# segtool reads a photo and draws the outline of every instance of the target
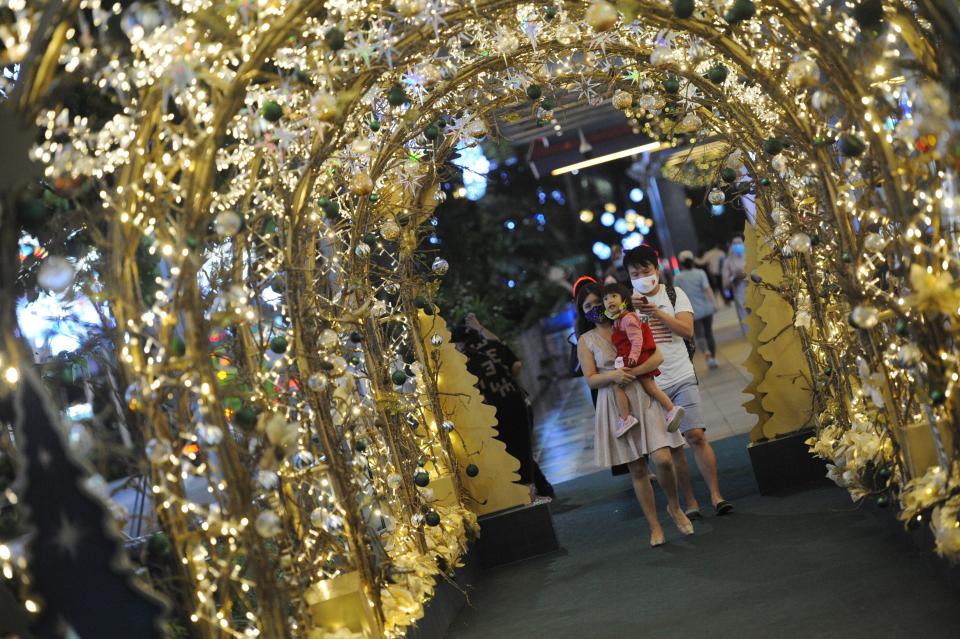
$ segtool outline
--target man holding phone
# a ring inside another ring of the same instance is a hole
[[[659,254],[649,245],[642,245],[627,252],[624,259],[634,290],[631,300],[637,312],[647,317],[654,339],[665,360],[659,367],[661,375],[655,379],[658,385],[676,405],[686,409],[679,430],[692,449],[698,467],[710,491],[711,501],[716,515],[724,515],[733,510],[733,505],[724,499],[720,491],[715,453],[705,435],[705,423],[701,412],[699,386],[685,341],[694,337],[694,315],[692,306],[685,292],[663,283],[659,266]],[[699,505],[693,492],[686,457],[682,448],[673,449],[673,456],[681,491],[687,504],[687,516],[693,519],[699,517]]]

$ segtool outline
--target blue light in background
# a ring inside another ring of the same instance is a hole
[[[637,215],[637,211],[633,208],[629,208],[624,212],[625,216],[632,215]]]
[[[605,212],[600,216],[600,221],[602,225],[608,227],[612,226],[615,222],[616,218],[614,214],[609,212]]]
[[[509,281],[508,279],[507,285],[510,289],[515,288],[516,284],[515,280],[511,279]]]
[[[554,201],[563,206],[566,202],[565,198],[562,192],[558,190],[553,190],[550,194]]]
[[[725,204],[720,204],[718,205],[711,205],[711,212],[713,216],[719,216],[723,214],[725,210]]]
[[[505,228],[512,231],[516,228],[516,224],[513,220],[509,220],[504,223]]]
[[[621,218],[615,221],[614,226],[615,231],[621,234],[625,234],[629,232],[629,223],[625,219]]]
[[[463,183],[466,190],[466,197],[472,201],[478,200],[485,195],[487,188],[487,175],[491,169],[491,163],[485,156],[480,146],[471,146],[459,145],[458,150],[460,157],[452,162],[463,169]]]
[[[544,214],[542,213],[538,213],[534,216],[539,225],[544,225],[546,222],[546,218]]]
[[[639,231],[644,236],[650,233],[650,229],[648,226],[644,225],[638,225],[637,227],[637,231]]]
[[[537,191],[538,202],[542,205],[543,204],[545,204],[547,197],[546,193],[544,192],[542,188],[538,188]]]
[[[594,243],[592,247],[592,251],[599,259],[603,260],[610,259],[612,252],[610,246],[600,241]]]
[[[431,235],[429,239],[430,244],[435,245],[440,244],[440,239],[435,235]]]
[[[643,191],[639,188],[634,187],[629,193],[630,200],[634,202],[638,203],[642,201],[644,197]]]
[[[644,239],[643,235],[639,232],[632,232],[623,239],[622,243],[624,250],[630,250],[639,246],[643,243]]]

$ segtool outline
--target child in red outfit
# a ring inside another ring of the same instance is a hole
[[[617,352],[615,368],[633,368],[648,360],[657,349],[651,330],[646,321],[633,311],[623,286],[616,284],[608,284],[603,291],[603,301],[607,316],[614,321],[613,344]],[[676,432],[684,413],[684,408],[675,406],[668,396],[655,384],[654,377],[660,374],[659,370],[643,375],[639,380],[644,391],[661,405],[666,412],[668,432]],[[620,386],[613,389],[621,417],[615,432],[615,437],[620,437],[639,421],[630,412],[629,398]]]

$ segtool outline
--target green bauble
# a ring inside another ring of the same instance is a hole
[[[771,182],[770,178],[766,177],[764,177],[760,179],[760,184],[763,186],[768,186],[772,183]]]
[[[274,123],[280,120],[283,115],[283,108],[276,100],[268,100],[261,106],[260,113],[263,118],[268,121]]]
[[[423,456],[419,456],[417,462],[417,466],[420,467],[424,467],[427,461],[425,457]]]
[[[545,8],[544,14],[546,19],[550,20],[554,19],[557,15],[557,8],[553,6],[549,6]]]
[[[430,482],[430,478],[428,473],[424,471],[417,471],[414,476],[414,482],[417,486],[422,487],[428,486]]]
[[[892,469],[888,466],[883,466],[878,472],[878,477],[885,482],[889,480],[892,475]]]
[[[909,334],[909,326],[906,320],[900,317],[896,322],[895,327],[896,332],[899,336],[904,337]]]
[[[784,145],[782,141],[774,136],[765,140],[763,144],[764,151],[768,154],[774,156],[779,154],[783,151]]]
[[[465,469],[466,474],[470,477],[474,477],[478,476],[479,472],[479,467],[474,464],[468,464]]]
[[[833,371],[832,367],[828,366],[824,367],[823,372],[825,376],[829,376],[831,375]]]
[[[364,453],[367,449],[367,443],[362,439],[356,441],[354,446],[356,451],[360,453]]]
[[[439,514],[434,511],[431,511],[426,514],[425,519],[427,524],[433,527],[439,526],[441,522],[441,518]]]
[[[402,105],[408,101],[403,86],[399,84],[396,84],[388,91],[387,96],[388,103],[392,106],[397,107]]]
[[[539,85],[533,84],[526,87],[526,93],[529,99],[534,101],[539,99],[542,95],[542,91]]]
[[[328,218],[338,217],[340,210],[339,205],[337,202],[326,197],[320,197],[318,200],[318,204]]]
[[[439,136],[440,133],[438,129],[435,125],[430,125],[425,128],[423,133],[424,137],[428,140],[436,140]]]
[[[665,91],[671,94],[675,94],[679,92],[680,86],[680,82],[678,78],[670,77],[663,81],[663,86]]]
[[[556,106],[556,100],[552,98],[549,97],[542,99],[541,106],[544,110],[549,111],[553,110]]]
[[[277,336],[272,338],[270,344],[270,350],[276,354],[280,354],[284,353],[287,349],[288,345],[288,341],[286,337],[282,336]]]
[[[841,260],[845,263],[850,263],[852,260],[851,254],[847,252],[843,252],[841,255]]]
[[[345,33],[336,27],[332,27],[324,34],[324,41],[331,50],[338,51],[345,46]]]
[[[372,193],[368,195],[368,200],[372,203],[376,203],[378,202],[380,198],[379,194],[375,193]]]
[[[150,559],[154,561],[165,559],[172,555],[172,545],[168,536],[165,533],[161,532],[149,537],[147,544],[147,553]]]
[[[373,244],[377,242],[378,236],[373,232],[364,234],[363,238],[364,242],[368,244]]]
[[[376,132],[380,130],[381,124],[380,120],[375,117],[373,117],[368,121],[368,125],[371,131]]]
[[[725,182],[729,183],[733,182],[736,178],[736,172],[733,168],[725,167],[720,170],[720,178]]]
[[[935,389],[930,392],[930,399],[933,404],[938,406],[944,404],[946,401],[946,395],[944,391],[940,389]]]
[[[729,72],[728,68],[725,65],[719,64],[709,70],[706,77],[712,82],[716,84],[722,84],[728,76]]]
[[[694,0],[673,0],[673,12],[676,18],[687,19],[693,15],[695,7]]]
[[[176,357],[183,357],[186,352],[186,345],[184,341],[181,337],[177,336],[173,336],[170,343],[170,352]]]
[[[838,147],[842,155],[849,157],[855,157],[861,155],[865,150],[866,146],[864,141],[858,136],[851,134],[843,134],[839,141]]]
[[[399,369],[397,369],[392,372],[391,377],[392,382],[397,386],[403,385],[407,380],[407,376],[405,372]]]
[[[756,13],[756,7],[752,0],[735,0],[734,4],[727,12],[724,17],[727,22],[734,24],[754,17]]]
[[[352,343],[358,344],[362,342],[362,336],[358,331],[354,331],[350,333],[349,339]]]
[[[256,424],[257,418],[257,413],[255,409],[247,404],[235,411],[234,420],[237,425],[244,429],[250,429]]]
[[[886,508],[889,504],[889,498],[885,495],[881,495],[876,498],[876,505],[881,508]]]

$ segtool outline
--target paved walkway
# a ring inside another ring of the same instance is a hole
[[[561,391],[554,394],[562,399],[553,409],[540,406],[535,427],[535,453],[542,470],[551,482],[559,483],[602,470],[593,463],[593,428],[594,410],[588,389],[583,378],[560,380]],[[742,365],[750,353],[749,343],[742,335],[733,308],[722,308],[715,318],[715,335],[717,339],[719,368],[710,371],[707,367],[702,354],[695,354],[695,367],[701,382],[701,392],[708,436],[713,441],[749,432],[756,423],[756,418],[744,412],[743,405],[749,397],[741,391],[751,379]]]

